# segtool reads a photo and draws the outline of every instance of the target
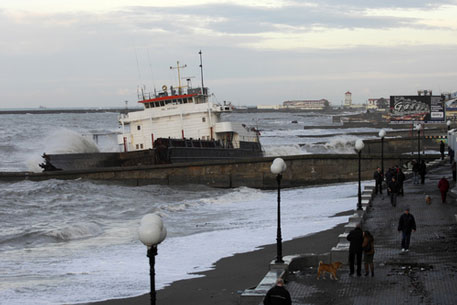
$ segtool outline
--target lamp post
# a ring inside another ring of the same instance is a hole
[[[358,139],[355,144],[355,148],[358,153],[358,197],[357,210],[362,210],[361,197],[361,154],[363,147],[364,149],[364,144],[363,140],[359,139]]]
[[[150,299],[151,305],[156,305],[155,277],[155,257],[157,254],[157,245],[161,243],[165,238],[167,234],[167,231],[160,216],[156,214],[146,214],[141,220],[139,230],[138,228],[139,238],[143,244],[147,246],[147,257],[149,257],[150,271]]]
[[[275,158],[270,168],[271,172],[276,175],[277,184],[278,188],[277,197],[277,239],[276,237],[277,243],[277,255],[275,263],[283,263],[282,254],[282,240],[281,236],[280,207],[280,185],[282,177],[282,174],[287,168],[286,164],[282,158]]]
[[[384,176],[384,158],[383,154],[384,138],[386,134],[386,131],[383,129],[381,129],[378,134],[381,139],[381,167],[383,178]]]
[[[419,165],[421,161],[420,150],[420,136],[421,124],[417,124],[416,127],[416,129],[418,133],[418,163]]]

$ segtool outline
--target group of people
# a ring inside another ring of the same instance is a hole
[[[373,260],[375,251],[374,246],[374,239],[369,231],[362,231],[360,222],[353,231],[348,234],[347,239],[350,243],[349,252],[349,263],[350,271],[349,275],[352,276],[354,275],[354,269],[355,259],[357,262],[357,276],[361,276],[361,271],[362,253],[364,257],[365,269],[365,276],[369,276],[369,269],[371,272],[371,276],[374,277],[374,265]]]
[[[353,230],[348,234],[347,239],[350,243],[349,250],[349,263],[350,271],[349,275],[353,276],[355,272],[355,262],[357,265],[356,274],[361,277],[362,273],[362,254],[365,267],[365,276],[368,276],[371,271],[371,276],[374,277],[374,264],[373,262],[375,250],[374,243],[374,236],[367,230],[363,231],[359,222],[354,230]],[[409,250],[410,241],[412,232],[416,232],[416,224],[414,216],[410,212],[410,208],[406,207],[404,212],[400,217],[397,229],[402,233],[401,250],[402,253],[410,251]]]
[[[397,202],[397,196],[400,195],[404,196],[404,191],[403,187],[405,176],[401,168],[397,165],[394,167],[388,169],[384,178],[384,174],[379,166],[373,176],[375,183],[375,194],[382,194],[383,183],[385,178],[387,189],[387,194],[390,195],[391,204],[395,207]]]

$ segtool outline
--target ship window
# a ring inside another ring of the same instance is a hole
[[[143,149],[143,144],[140,144],[140,148]]]
[[[202,122],[206,122],[206,118],[204,116],[202,119]]]
[[[141,126],[139,124],[137,127],[137,130],[141,130]]]
[[[136,145],[136,149],[139,149],[139,145],[137,143]]]

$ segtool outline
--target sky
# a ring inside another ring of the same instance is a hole
[[[335,106],[341,105],[346,91],[352,92],[353,103],[364,103],[369,98],[387,97],[391,95],[415,95],[419,89],[430,89],[435,94],[457,91],[457,0],[382,0],[321,0],[317,1],[277,0],[171,0],[165,1],[141,0],[1,0],[0,8],[0,108],[71,107],[123,107],[128,100],[130,106],[137,105],[137,88],[145,86],[147,91],[178,84],[177,70],[171,70],[169,66],[188,65],[181,70],[181,78],[190,78],[193,88],[201,85],[198,51],[202,50],[204,82],[218,102],[229,101],[236,105],[276,105],[288,100],[326,98]]]

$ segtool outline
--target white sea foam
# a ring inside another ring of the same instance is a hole
[[[99,152],[97,145],[89,136],[84,137],[84,136],[74,131],[67,129],[60,129],[53,132],[44,139],[42,147],[37,151],[30,153],[25,162],[29,171],[37,172],[41,172],[43,169],[38,166],[45,161],[41,156],[43,152],[49,154],[58,154],[81,153],[86,153]]]

